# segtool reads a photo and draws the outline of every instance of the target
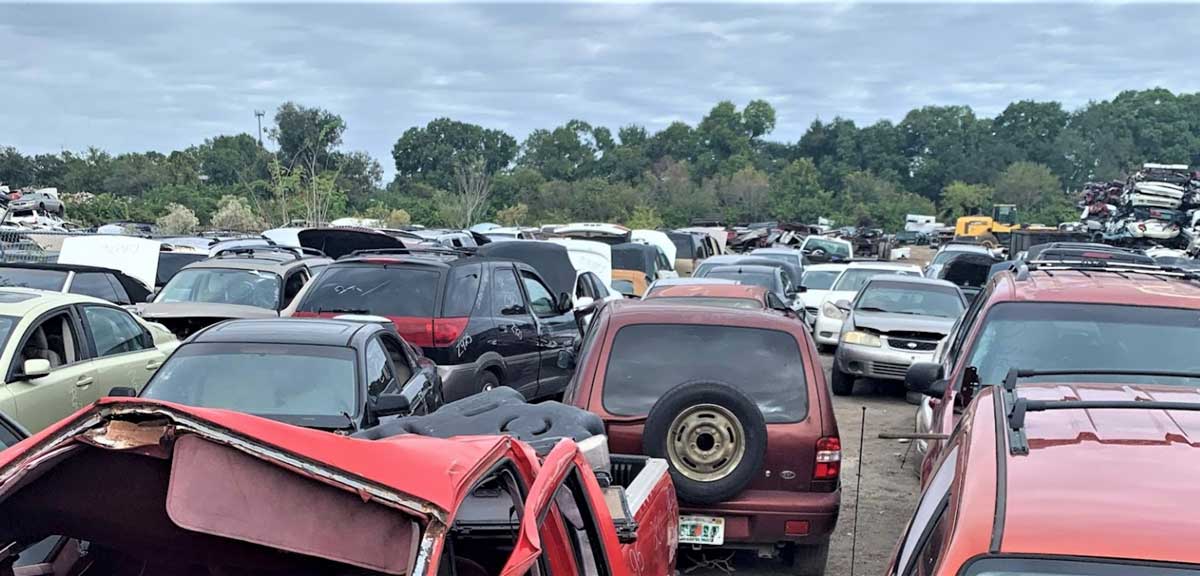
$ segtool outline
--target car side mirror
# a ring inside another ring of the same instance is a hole
[[[593,298],[585,296],[576,299],[573,307],[577,310],[586,308],[592,305],[595,301]]]
[[[558,298],[556,303],[557,311],[561,314],[569,312],[573,309],[573,305],[571,295],[567,292],[559,292]]]
[[[558,353],[557,362],[557,368],[564,370],[570,370],[575,368],[576,364],[576,354],[574,350],[570,349],[560,349]]]
[[[18,376],[24,379],[34,379],[46,376],[50,373],[51,367],[50,361],[46,359],[33,358],[25,360],[22,367],[22,373]]]
[[[851,311],[852,303],[848,300],[843,299],[835,302],[835,307],[843,311]]]
[[[916,362],[909,367],[905,376],[905,385],[908,390],[935,397],[941,397],[946,389],[946,380],[944,380],[944,371],[941,363],[927,362]]]
[[[375,398],[373,406],[374,415],[377,417],[398,415],[407,413],[410,409],[410,401],[406,396],[399,394],[383,394]]]
[[[809,290],[808,289],[805,285],[800,285],[795,288],[795,292],[798,293],[805,293]]]
[[[131,387],[118,386],[113,388],[108,392],[107,396],[112,397],[137,397],[137,390]]]

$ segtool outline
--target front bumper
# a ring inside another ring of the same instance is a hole
[[[725,519],[725,546],[783,543],[815,543],[829,538],[837,522],[840,506],[841,494],[839,489],[832,492],[802,492],[755,490],[742,491],[735,499],[704,507],[681,506],[680,515],[718,516]],[[787,521],[808,521],[808,533],[789,535],[785,532]]]
[[[839,344],[840,334],[844,320],[827,317],[823,314],[819,314],[815,323],[813,335],[817,343],[821,345],[835,346]]]
[[[932,361],[933,351],[926,352],[894,349],[885,343],[880,347],[872,347],[853,344],[843,344],[838,348],[835,358],[838,368],[843,372],[854,376],[885,380],[904,380],[909,366],[915,362]]]

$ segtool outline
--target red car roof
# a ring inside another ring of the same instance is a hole
[[[1008,271],[997,275],[997,285],[990,302],[1009,301],[1065,302],[1108,304],[1132,304],[1161,307],[1200,308],[1200,282],[1158,275],[1130,272],[1116,273],[1092,270],[1084,271],[1072,270],[1029,271],[1028,276],[1019,279]]]
[[[703,297],[722,298],[736,298],[751,299],[759,301],[765,301],[767,290],[759,286],[732,284],[694,284],[669,286],[658,289],[647,295],[646,299],[663,298]]]
[[[200,408],[138,398],[104,398],[8,449],[0,453],[0,479],[5,476],[9,465],[27,453],[37,449],[37,445],[93,417],[107,418],[114,408],[168,416],[177,424],[183,419],[193,419],[259,445],[265,445],[386,488],[432,505],[444,512],[453,511],[476,475],[512,449],[522,453],[508,437],[484,436],[444,439],[407,435],[381,440],[358,439],[294,426],[238,412]]]
[[[1110,408],[1035,412],[1025,417],[1025,431],[1029,446],[1028,455],[1012,455],[1005,446],[1000,453],[1006,466],[1002,553],[1122,558],[1200,564],[1200,549],[1193,544],[1200,536],[1200,517],[1188,513],[1196,491],[1190,480],[1200,474],[1200,412]],[[965,546],[956,554],[961,561],[988,549],[995,514],[997,446],[992,394],[997,387],[984,387],[977,400],[969,448],[958,464],[959,474],[964,476],[955,539]],[[1191,387],[1048,384],[1021,384],[1018,395],[1035,400],[1151,400],[1200,404],[1200,390]]]

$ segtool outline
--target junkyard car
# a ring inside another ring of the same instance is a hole
[[[823,348],[833,348],[838,344],[845,313],[836,306],[836,302],[843,300],[852,300],[861,288],[870,278],[882,274],[899,274],[913,276],[921,276],[921,269],[914,265],[883,262],[855,262],[848,265],[846,269],[842,272],[826,294],[820,306],[813,332],[816,343]]]
[[[731,282],[727,284],[707,283],[703,282],[670,286],[649,290],[643,300],[650,300],[657,304],[682,304],[753,310],[774,310],[795,317],[794,311],[773,292],[760,286],[748,285]]]
[[[228,319],[277,317],[299,293],[312,276],[311,266],[317,263],[326,263],[329,259],[305,257],[298,249],[257,247],[237,249],[186,266],[165,285],[152,302],[139,307],[139,313],[146,318],[163,324],[182,339],[213,323]]]
[[[8,566],[19,555],[17,574],[141,574],[148,576],[184,574],[313,575],[382,574],[398,576],[546,574],[581,576],[592,574],[666,576],[674,574],[677,515],[670,481],[661,462],[643,459],[632,469],[615,470],[596,443],[588,453],[566,438],[540,457],[528,444],[500,435],[440,439],[410,435],[372,442],[301,428],[236,412],[197,408],[139,399],[104,399],[49,428],[28,442],[0,453],[0,565]]]
[[[147,302],[151,294],[149,288],[136,279],[117,270],[99,267],[64,264],[36,263],[14,263],[0,263],[0,286],[32,288],[66,293],[81,294],[98,298],[120,305],[128,305]]]
[[[680,305],[660,305],[649,302],[617,302],[599,309],[581,344],[575,373],[563,402],[592,411],[603,419],[613,452],[646,454],[667,459],[682,506],[681,544],[720,545],[754,549],[761,555],[780,555],[801,574],[822,574],[840,504],[840,438],[823,370],[809,334],[800,323],[775,313]]]
[[[37,210],[45,213],[64,214],[64,206],[60,199],[56,188],[44,188],[21,193],[14,193],[10,195],[9,208],[13,211]]]
[[[910,365],[915,362],[930,360],[938,344],[948,333],[966,306],[965,298],[959,289],[949,282],[911,276],[879,275],[869,279],[852,302],[843,300],[834,304],[846,314],[831,372],[831,388],[835,395],[849,395],[853,393],[855,379],[861,377],[902,382]]]
[[[378,423],[382,417],[429,413],[441,405],[441,383],[434,364],[405,343],[387,319],[366,317],[359,319],[281,319],[233,320],[206,327],[180,346],[149,381],[140,396],[194,406],[236,410],[301,426],[349,433]]]
[[[698,264],[706,258],[712,255],[710,246],[706,241],[708,236],[694,233],[672,231],[666,233],[668,237],[676,247],[675,269],[681,277],[690,277]]]
[[[810,263],[824,263],[848,261],[854,258],[854,251],[853,244],[846,240],[827,236],[811,235],[806,237],[799,249]]]
[[[85,296],[16,288],[1,288],[0,293],[0,340],[4,342],[0,362],[5,374],[0,390],[0,409],[31,431],[37,431],[104,395],[113,387],[127,387],[140,390],[179,342],[161,325],[145,322],[109,302]]]
[[[939,278],[939,272],[942,267],[951,257],[964,252],[979,254],[988,257],[993,256],[993,251],[988,247],[981,244],[969,242],[951,242],[942,245],[936,253],[931,261],[924,269],[923,273],[926,277],[935,278]]]
[[[816,264],[805,267],[800,284],[804,289],[800,296],[800,300],[804,308],[805,321],[809,327],[810,331],[814,329],[816,320],[821,306],[837,278],[848,264]]]
[[[797,303],[799,292],[782,269],[768,266],[736,264],[727,266],[705,267],[699,278],[727,279],[736,281],[740,284],[759,286],[772,291],[779,300],[785,302],[788,307],[800,307]]]

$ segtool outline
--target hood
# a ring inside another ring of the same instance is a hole
[[[177,302],[179,303],[148,303],[137,307],[138,312],[145,318],[151,320],[195,317],[233,319],[264,318],[278,317],[278,312],[254,306],[214,303]]]
[[[918,332],[935,333],[944,336],[948,334],[955,321],[955,318],[944,318],[932,316],[920,316],[901,314],[854,311],[853,316],[854,326],[861,328],[865,328],[884,333],[900,331],[907,332]]]
[[[358,250],[404,249],[405,245],[400,239],[383,233],[369,230],[346,228],[319,228],[301,230],[296,234],[298,242],[302,247],[320,250],[330,258],[336,259]]]

